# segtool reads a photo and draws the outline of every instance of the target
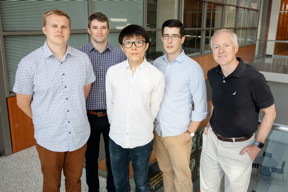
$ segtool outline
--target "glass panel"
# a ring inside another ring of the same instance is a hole
[[[261,191],[270,192],[283,191],[287,191],[287,186],[285,187],[288,181],[288,173],[287,169],[288,157],[288,127],[282,125],[281,130],[272,129],[272,130],[269,136],[266,140],[264,147],[259,153],[252,165],[252,171],[250,183],[248,191]]]
[[[42,14],[47,11],[51,9],[56,9],[54,8],[60,9],[66,12],[70,17],[72,21],[72,29],[85,29],[87,26],[87,14],[88,16],[87,9],[88,11],[87,4],[87,0],[82,0],[74,1],[70,0],[60,1],[17,1],[8,0],[10,1],[0,1],[0,12],[2,19],[3,31],[7,32],[8,31],[41,30],[42,26]]]
[[[186,54],[191,55],[200,54],[200,50],[201,36],[201,31],[189,30],[190,31],[185,31],[186,37],[185,36],[185,41],[183,45],[183,48]]]
[[[249,22],[248,28],[249,27],[257,27],[258,17],[257,18],[258,15],[256,11],[251,11],[250,9],[249,14],[249,18],[248,16]]]
[[[214,33],[214,30],[206,30],[205,33],[205,42],[204,49],[204,53],[210,53],[211,52],[210,43],[211,38]]]
[[[226,0],[226,3],[229,4],[237,5],[237,0]]]
[[[247,40],[246,45],[255,44],[255,40],[256,40],[255,36],[256,30],[252,29],[247,29]]]
[[[238,5],[240,6],[244,6],[245,4],[245,0],[238,0]]]
[[[244,29],[239,29],[235,31],[237,32],[236,33],[238,38],[238,42],[239,46],[241,46],[245,45],[245,38],[246,30]]]
[[[43,35],[39,35],[35,36],[10,36],[4,37],[5,49],[5,55],[7,67],[8,81],[9,85],[9,89],[11,92],[14,84],[15,76],[15,75],[18,64],[22,58],[31,52],[40,47],[44,44],[46,37]],[[69,41],[69,45],[73,47],[78,48],[82,46],[86,43],[88,42],[88,35],[81,35],[77,34],[75,35],[71,35]]]
[[[207,14],[206,27],[219,28],[221,28],[222,14],[222,10],[223,6],[210,3],[208,3],[207,6]]]
[[[258,0],[250,0],[250,7],[256,9],[258,9],[259,5],[259,4]]]
[[[119,48],[120,48],[120,43],[119,45],[118,39],[119,33],[111,33],[110,31],[108,38],[108,42],[113,45]]]
[[[236,10],[236,7],[230,6],[226,6],[225,17],[225,23],[224,27],[235,27]]]
[[[164,54],[164,50],[163,50],[161,41],[156,41],[156,37],[160,37],[161,33],[160,31],[149,31],[148,34],[150,39],[150,43],[149,48],[146,53],[146,59],[152,63],[152,61],[161,56]]]
[[[238,10],[238,14],[237,23],[236,22],[237,27],[244,27],[248,26],[248,21],[247,23],[248,15],[248,10],[239,8]]]
[[[184,12],[184,27],[187,28],[201,28],[202,22],[202,10],[203,2],[196,0],[192,0],[188,1],[185,1]]]
[[[211,3],[207,3],[207,7],[206,20],[206,26],[207,28],[212,27],[212,14],[213,4]]]
[[[157,19],[157,0],[149,0],[147,3],[147,28],[157,28],[157,24],[156,21],[157,23],[156,17]]]
[[[143,26],[143,14],[144,16],[143,10],[144,12],[143,5],[143,0],[112,0],[108,1],[98,0],[93,0],[93,4],[92,8],[93,12],[101,11],[102,12],[110,19],[109,23],[111,29],[122,29],[126,26],[130,24],[137,24]]]

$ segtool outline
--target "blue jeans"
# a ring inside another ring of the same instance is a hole
[[[112,168],[112,172],[114,177],[114,182],[117,192],[130,192],[129,177],[129,163],[131,159],[134,175],[134,179],[136,186],[136,192],[148,192],[148,175],[149,161],[152,149],[153,140],[147,144],[143,146],[132,148],[123,148],[115,143],[113,140],[109,139],[109,147],[111,164]]]

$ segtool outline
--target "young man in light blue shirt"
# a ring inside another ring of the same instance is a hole
[[[192,145],[192,138],[201,121],[205,119],[207,115],[207,101],[205,81],[202,69],[199,64],[186,55],[182,49],[182,45],[185,40],[183,24],[178,20],[172,19],[164,22],[162,26],[162,42],[166,54],[160,57],[154,61],[154,65],[165,74],[165,83],[166,81],[165,91],[160,110],[155,122],[155,150],[158,163],[163,175],[164,188],[165,192],[191,192],[193,188],[192,182],[191,171],[189,166],[190,160],[190,156]]]

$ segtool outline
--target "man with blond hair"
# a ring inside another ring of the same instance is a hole
[[[235,57],[238,50],[237,35],[229,30],[223,29],[214,33],[211,39],[211,46],[214,59],[218,65],[208,71],[208,79],[212,89],[212,106],[210,122],[204,130],[202,151],[200,165],[200,184],[201,192],[219,191],[220,185],[223,178],[225,185],[225,191],[232,192],[246,192],[248,189],[253,161],[263,146],[276,115],[273,96],[267,83],[263,75],[249,65],[244,63],[241,58]],[[258,119],[260,109],[264,114],[256,137],[255,134],[258,128]]]
[[[60,10],[54,9],[43,14],[43,25],[42,30],[46,37],[46,41],[43,46],[32,52],[26,56],[20,61],[16,74],[15,84],[13,90],[16,93],[17,103],[21,110],[33,120],[34,128],[34,136],[36,140],[36,147],[41,164],[41,168],[43,175],[43,191],[47,192],[54,191],[60,191],[62,169],[65,177],[65,184],[66,192],[81,192],[81,178],[86,147],[86,143],[90,134],[90,127],[87,119],[85,101],[89,93],[91,87],[91,83],[95,81],[95,77],[90,60],[86,54],[67,45],[70,34],[71,21],[69,16],[64,12]]]

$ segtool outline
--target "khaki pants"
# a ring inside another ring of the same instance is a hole
[[[59,192],[60,190],[62,168],[65,178],[65,186],[66,192],[81,192],[81,182],[80,178],[81,178],[84,160],[84,157],[86,149],[86,144],[82,147],[74,151],[70,152],[55,152],[48,150],[40,145],[36,144],[36,146],[41,164],[41,168],[43,175],[43,192]]]
[[[216,192],[220,191],[220,184],[224,178],[225,192],[247,192],[250,180],[251,173],[252,169],[252,161],[247,153],[241,155],[239,154],[242,149],[254,141],[255,137],[253,136],[246,141],[240,142],[227,142],[219,140],[214,133],[211,127],[208,130],[208,135],[203,134],[203,143],[200,164],[200,188],[201,192]]]
[[[189,166],[190,162],[190,155],[192,147],[192,139],[187,143],[183,141],[183,135],[174,136],[168,137],[161,137],[156,133],[154,133],[154,143],[155,141],[154,147],[158,163],[161,170],[163,174],[164,192],[192,192],[193,187],[192,182],[191,171]]]

